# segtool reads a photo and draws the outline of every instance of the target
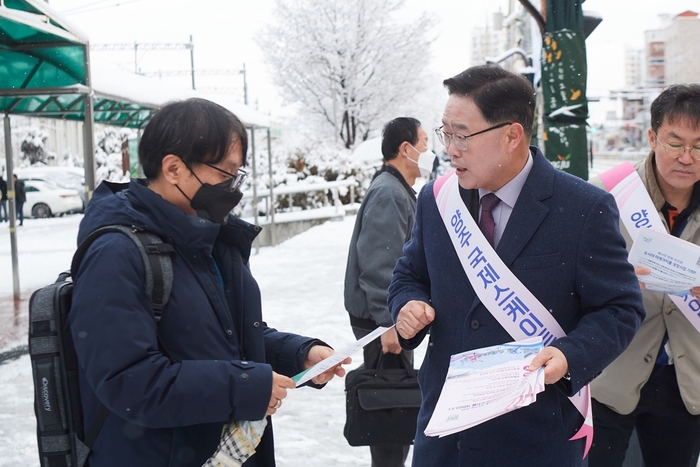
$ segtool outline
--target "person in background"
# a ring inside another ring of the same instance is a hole
[[[174,247],[172,294],[157,324],[144,286],[145,274],[139,250],[130,239],[119,233],[106,233],[95,240],[86,252],[76,276],[69,322],[79,365],[78,376],[86,427],[90,425],[104,406],[109,411],[88,457],[90,467],[201,467],[218,447],[224,426],[234,421],[267,422],[254,455],[244,462],[246,467],[275,466],[271,416],[280,409],[289,389],[296,387],[291,377],[335,353],[323,341],[275,330],[263,322],[260,291],[249,267],[251,244],[261,229],[230,214],[242,197],[240,186],[244,178],[248,139],[245,127],[235,115],[219,105],[201,98],[169,103],[156,112],[144,130],[137,153],[146,179],[132,179],[129,184],[102,183],[96,190],[79,227],[78,242],[98,228],[109,225],[126,225],[156,234]],[[345,370],[337,365],[311,380],[319,387]]]
[[[384,164],[382,172],[372,181],[359,209],[350,243],[345,279],[344,298],[353,332],[358,340],[380,326],[394,326],[387,304],[387,291],[396,262],[401,255],[404,244],[409,239],[415,216],[416,194],[412,187],[416,179],[421,176],[420,159],[434,157],[427,149],[428,136],[419,121],[413,118],[401,117],[388,122],[383,129],[382,151]],[[381,356],[383,368],[402,368],[400,353],[404,353],[404,361],[413,362],[413,351],[402,351],[395,330],[390,330],[364,347],[364,366],[369,369],[376,368]],[[409,450],[410,445],[371,445],[372,467],[386,467],[403,466]],[[432,159],[422,164],[432,168]]]
[[[23,225],[24,216],[23,211],[23,206],[26,201],[26,194],[24,181],[18,179],[16,175],[13,175],[15,196],[16,212],[17,217],[19,220],[19,226]]]
[[[642,289],[646,318],[630,345],[592,384],[594,440],[589,463],[591,467],[622,467],[632,431],[636,429],[645,465],[649,467],[696,467],[700,451],[700,334],[667,294]],[[651,151],[645,159],[635,164],[635,168],[669,234],[700,246],[700,84],[675,84],[666,88],[651,104],[651,128],[647,131]],[[642,286],[648,269],[642,268],[637,270]],[[628,248],[633,245],[626,228],[622,225]],[[604,186],[600,177],[591,181],[598,186]],[[700,287],[691,290],[696,297],[700,297]]]
[[[0,222],[9,222],[9,218],[8,214],[7,205],[8,200],[7,193],[7,183],[4,179],[2,175],[0,175]]]
[[[449,95],[437,137],[446,147],[455,171],[427,184],[418,196],[416,218],[412,234],[395,268],[389,291],[389,306],[403,349],[415,349],[430,332],[427,350],[418,377],[422,395],[412,465],[423,467],[491,466],[496,467],[584,466],[585,439],[569,440],[580,430],[585,419],[568,398],[575,395],[629,345],[644,315],[641,293],[618,226],[618,211],[612,196],[584,181],[553,168],[538,148],[529,146],[535,114],[535,94],[530,82],[523,76],[489,65],[473,67],[444,81]],[[545,387],[534,403],[462,431],[439,438],[424,435],[446,378],[451,355],[526,338],[519,336],[542,336],[546,346],[531,362],[530,372],[543,368]],[[540,304],[522,296],[537,309],[520,306],[520,296],[510,289],[519,281]],[[564,333],[554,341],[542,324],[555,321]],[[491,260],[508,279],[503,281],[493,274]]]

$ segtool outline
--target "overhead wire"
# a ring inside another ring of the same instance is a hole
[[[102,10],[102,9],[113,8],[128,4],[137,2],[143,0],[134,0],[120,1],[116,3],[108,5],[97,6],[93,8],[90,7],[109,1],[114,1],[112,0],[98,0],[98,1],[88,4],[62,11],[61,13],[66,16],[71,15],[84,13]]]

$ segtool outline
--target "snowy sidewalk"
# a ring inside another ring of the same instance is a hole
[[[354,339],[343,303],[343,283],[347,251],[355,217],[349,216],[339,221],[329,221],[274,247],[263,248],[251,258],[251,268],[261,287],[264,317],[271,327],[319,338],[337,348],[350,344]],[[342,434],[345,418],[344,380],[336,378],[321,391],[305,388],[291,391],[283,407],[273,418],[278,465],[282,467],[304,465],[312,467],[371,465],[368,448],[353,448],[348,445]],[[38,467],[30,361],[27,355],[0,365],[0,467]],[[22,289],[41,286],[46,281],[41,277],[48,276],[53,280],[69,261],[80,217],[75,217],[55,232],[56,236],[66,239],[66,243],[56,248],[68,250],[67,259],[60,259],[61,254],[44,264],[44,269],[56,269],[35,274],[27,274]],[[43,248],[38,236],[36,243],[25,242],[24,250],[20,249],[22,267],[23,251]],[[419,350],[416,361],[421,361],[423,354]],[[357,358],[350,368],[360,364]],[[4,245],[0,240],[0,255]]]
[[[264,248],[251,258],[251,269],[261,288],[264,316],[268,324],[281,330],[317,337],[338,349],[354,341],[343,302],[343,284],[347,251],[356,216],[349,216],[313,228],[277,246]],[[348,445],[342,434],[345,418],[344,380],[336,378],[321,391],[305,388],[292,391],[282,408],[273,418],[278,466],[283,467],[302,465],[313,467],[370,465],[369,448],[353,448]],[[27,220],[18,236],[20,259],[20,282],[23,301],[16,310],[12,298],[0,299],[0,353],[26,344],[27,320],[26,305],[32,290],[52,281],[70,264],[81,214],[53,219]],[[33,392],[29,357],[25,356],[0,364],[0,467],[38,467],[33,407]],[[0,297],[12,297],[12,283],[9,236],[0,232]],[[622,161],[599,160],[591,176],[616,165]],[[416,351],[416,366],[422,361],[426,343]],[[349,369],[358,366],[361,357],[358,353]]]

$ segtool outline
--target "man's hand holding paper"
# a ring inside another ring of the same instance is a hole
[[[329,381],[335,375],[341,376],[345,374],[345,370],[339,365],[351,363],[350,356],[365,346],[365,345],[393,328],[393,327],[379,327],[369,334],[347,347],[336,352],[332,349],[322,350],[313,355],[310,352],[305,363],[306,369],[302,372],[294,376],[292,380],[299,386],[310,380],[317,384],[322,384]],[[316,346],[311,349],[318,347],[324,347],[322,346]]]
[[[536,402],[536,395],[544,390],[545,378],[541,362],[552,361],[551,355],[543,352],[542,338],[532,338],[526,340],[488,347],[465,352],[452,356],[444,385],[432,416],[424,433],[429,436],[446,436],[475,426],[506,413]],[[538,365],[539,370],[532,368],[536,355],[542,359]]]
[[[306,370],[321,362],[337,353],[332,349],[328,347],[318,345],[311,348],[308,353],[304,365]],[[349,364],[353,361],[349,356],[317,376],[312,378],[312,382],[319,385],[328,383],[334,376],[343,377],[345,374],[345,369],[340,365]]]
[[[548,346],[538,353],[529,365],[529,371],[536,371],[544,366],[544,384],[554,384],[563,378],[568,372],[568,361],[562,351],[556,347]]]
[[[693,288],[700,293],[700,247],[691,243],[668,234],[647,229],[642,229],[639,234],[629,253],[629,260],[635,267],[635,272],[640,280],[640,287],[653,291],[682,296],[691,293]]]

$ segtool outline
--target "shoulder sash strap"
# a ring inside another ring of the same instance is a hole
[[[621,221],[627,230],[633,242],[636,241],[640,229],[651,229],[657,232],[669,234],[664,225],[643,182],[631,162],[625,162],[600,175],[606,188],[615,198],[620,214]],[[671,299],[696,330],[700,333],[700,302],[691,294],[683,296],[669,295]]]
[[[476,294],[487,309],[515,341],[537,336],[541,336],[545,345],[549,345],[557,339],[566,335],[560,325],[549,312],[509,269],[488,242],[469,213],[460,196],[457,176],[452,172],[441,177],[434,182],[433,190],[438,209],[461,264]],[[589,386],[587,385],[576,395],[569,398],[584,418],[584,423],[571,440],[586,437],[585,457],[591,445],[593,430]]]

